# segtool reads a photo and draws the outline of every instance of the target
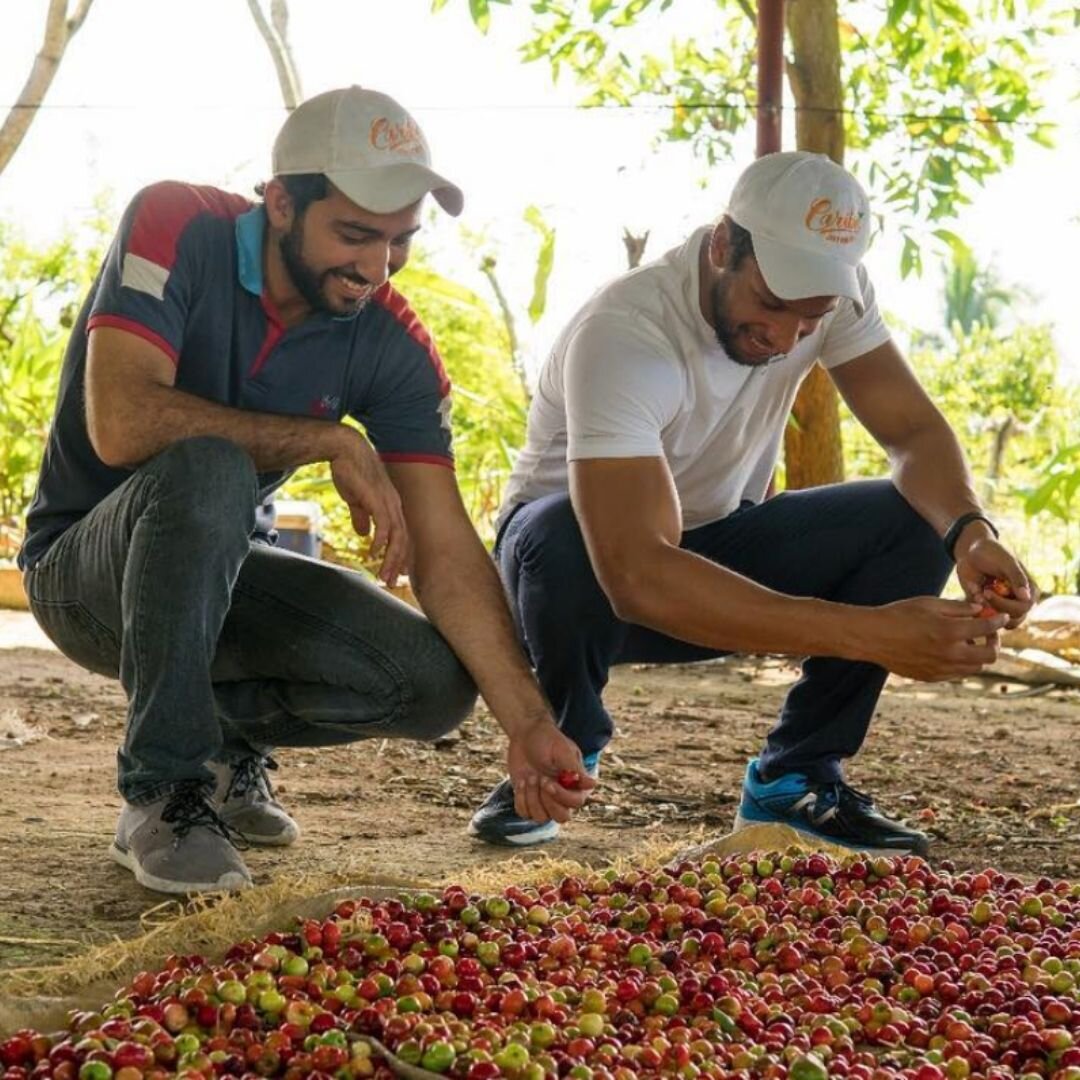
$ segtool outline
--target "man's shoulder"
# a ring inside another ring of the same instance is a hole
[[[127,249],[159,265],[171,266],[174,260],[177,244],[196,221],[225,221],[229,223],[252,208],[252,202],[245,197],[208,186],[167,180],[154,183],[142,189],[132,201],[127,222]]]
[[[438,381],[440,393],[444,395],[449,392],[450,383],[433,337],[406,297],[389,283],[384,283],[371,297],[367,324],[384,336],[387,348],[409,352],[423,360]]]
[[[141,189],[132,201],[139,213],[150,212],[167,217],[173,216],[186,219],[199,214],[206,214],[216,217],[234,218],[251,209],[253,205],[252,201],[244,196],[207,185],[199,185],[173,180],[163,180],[152,183]]]

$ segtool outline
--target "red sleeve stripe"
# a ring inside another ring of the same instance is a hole
[[[150,329],[139,323],[126,317],[103,314],[91,316],[87,324],[87,333],[99,327],[108,327],[121,330],[135,335],[142,338],[159,349],[166,354],[175,366],[179,360],[177,352],[168,341]]]
[[[388,453],[379,454],[382,461],[389,463],[419,463],[439,465],[454,470],[455,464],[452,458],[438,455],[399,453]]]
[[[251,204],[247,199],[209,187],[191,185],[175,182],[163,182],[147,188],[140,197],[124,250],[170,271],[175,263],[177,244],[186,227],[193,218],[202,214],[209,214],[218,217],[234,217],[250,208]]]
[[[451,385],[440,357],[429,332],[401,294],[387,282],[374,293],[372,300],[390,313],[410,337],[425,349],[438,378],[440,396],[445,397],[451,391]]]

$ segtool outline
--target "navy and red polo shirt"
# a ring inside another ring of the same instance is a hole
[[[262,205],[214,188],[166,181],[144,189],[133,200],[78,317],[65,354],[56,409],[35,496],[29,512],[20,566],[32,567],[57,538],[132,474],[130,470],[105,466],[91,447],[86,426],[84,380],[88,334],[97,326],[115,327],[140,336],[160,347],[176,364],[176,387],[214,402],[246,410],[339,420],[348,415],[359,420],[383,460],[426,462],[453,467],[449,418],[450,384],[430,335],[399,293],[386,283],[359,313],[345,318],[316,312],[296,326],[285,328],[263,288],[262,271],[266,219]],[[260,474],[260,498],[264,498],[288,477],[288,471]]]

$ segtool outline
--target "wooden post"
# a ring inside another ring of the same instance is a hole
[[[781,151],[782,146],[782,110],[784,63],[785,0],[759,0],[757,11],[757,90],[758,98],[756,124],[756,157]],[[775,477],[769,483],[765,498],[771,497],[775,492]]]
[[[784,65],[785,0],[759,0],[757,12],[757,100],[756,153],[758,157],[780,151],[782,144],[782,108]]]

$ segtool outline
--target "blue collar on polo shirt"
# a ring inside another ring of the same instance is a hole
[[[259,204],[247,212],[238,216],[235,221],[235,230],[237,250],[238,279],[245,289],[257,297],[261,297],[263,289],[263,279],[262,258],[266,221],[265,207]]]
[[[260,299],[263,292],[263,276],[262,257],[267,225],[265,206],[260,204],[235,219],[238,276],[241,286]],[[360,311],[345,315],[330,315],[326,313],[318,313],[334,321],[347,322],[357,318]]]

